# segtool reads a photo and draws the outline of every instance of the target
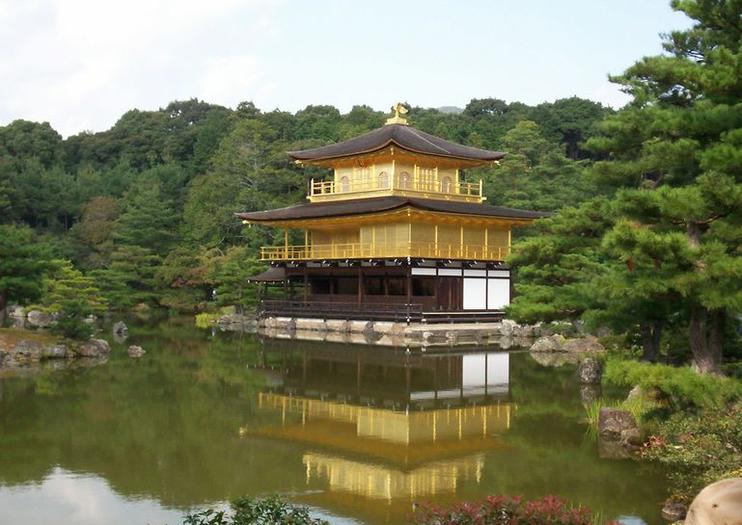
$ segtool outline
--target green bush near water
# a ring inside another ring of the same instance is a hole
[[[742,399],[742,382],[737,379],[697,373],[689,367],[676,367],[612,358],[607,361],[603,379],[604,383],[627,387],[640,386],[644,392],[655,392],[661,402],[665,402],[671,412],[713,409],[721,409],[730,404]]]
[[[327,521],[311,517],[307,508],[290,504],[275,496],[263,499],[239,498],[231,503],[232,513],[210,509],[189,515],[185,518],[184,525],[330,525]]]
[[[709,411],[696,416],[690,416],[681,413],[675,414],[659,425],[658,435],[651,437],[642,449],[642,457],[656,461],[666,466],[673,499],[688,502],[705,486],[720,479],[732,477],[742,477],[742,406],[738,405],[719,411]]]
[[[724,377],[697,373],[689,367],[678,367],[640,362],[612,357],[607,362],[603,378],[604,384],[627,387],[639,386],[644,394],[614,403],[618,407],[631,411],[646,431],[652,433],[640,452],[643,458],[657,462],[667,467],[671,495],[672,499],[688,503],[705,486],[722,478],[742,476],[742,381],[734,377]],[[586,407],[586,413],[591,425],[597,426],[597,417],[602,399],[593,406]]]

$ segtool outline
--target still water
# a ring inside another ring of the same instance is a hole
[[[599,459],[595,442],[586,431],[582,402],[573,367],[544,367],[525,352],[506,352],[491,348],[406,354],[400,350],[351,345],[269,340],[200,331],[185,321],[170,321],[153,326],[131,326],[128,344],[140,344],[149,352],[140,361],[127,358],[124,345],[114,343],[111,360],[95,367],[48,370],[22,376],[0,376],[0,524],[105,524],[112,525],[180,524],[185,512],[206,506],[219,506],[237,496],[279,494],[307,506],[334,523],[404,523],[414,501],[451,502],[495,493],[538,497],[549,493],[584,504],[608,517],[652,525],[662,523],[658,510],[666,492],[662,474],[650,466],[630,461]]]

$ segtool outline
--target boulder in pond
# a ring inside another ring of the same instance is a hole
[[[742,478],[737,477],[720,480],[707,486],[699,492],[688,509],[684,525],[737,525],[742,524]]]
[[[634,417],[629,411],[607,407],[602,407],[599,412],[598,429],[600,437],[608,440],[629,443],[636,441],[639,436],[638,426]]]
[[[583,404],[587,405],[595,402],[599,400],[601,396],[601,390],[600,385],[592,384],[584,384],[580,386],[580,399]]]
[[[21,340],[14,345],[10,350],[9,354],[16,363],[21,364],[28,364],[32,362],[37,362],[41,359],[43,351],[43,347],[39,342],[31,340]]]
[[[143,356],[146,352],[141,346],[135,345],[130,345],[127,350],[129,357],[134,358],[139,358]]]
[[[563,345],[562,350],[568,352],[580,353],[589,352],[603,352],[605,349],[603,345],[598,341],[597,337],[590,335],[586,336],[567,340]]]
[[[575,365],[578,361],[578,357],[576,354],[572,354],[561,352],[530,352],[530,356],[541,365],[548,367],[560,367],[564,365]]]
[[[20,306],[16,305],[11,306],[7,307],[7,315],[13,329],[14,328],[22,329],[25,327],[26,317],[26,313],[24,308]],[[0,314],[0,320],[3,318]]]
[[[48,328],[53,322],[53,318],[50,314],[43,312],[39,310],[30,310],[27,315],[27,323],[30,327],[39,328]]]
[[[599,360],[592,357],[587,357],[580,362],[578,368],[578,375],[581,384],[592,385],[600,384],[603,370],[602,364]]]
[[[508,337],[516,335],[515,332],[520,332],[520,326],[515,321],[508,319],[503,319],[500,324],[499,330],[501,335]]]
[[[107,341],[100,339],[91,338],[91,339],[79,345],[77,349],[77,354],[81,357],[102,357],[107,356],[110,352],[110,347]]]
[[[126,324],[122,321],[117,321],[119,322],[114,323],[112,328],[112,332],[114,336],[124,337],[128,336],[128,328]]]
[[[686,516],[687,510],[687,506],[683,503],[667,499],[664,504],[661,511],[661,514],[664,519],[672,523],[683,520]]]
[[[536,340],[530,348],[530,352],[559,352],[563,351],[563,346],[565,342],[565,338],[558,334],[553,335],[543,336]]]
[[[65,344],[59,343],[49,344],[44,346],[42,350],[42,357],[49,359],[62,359],[70,356],[69,350]]]

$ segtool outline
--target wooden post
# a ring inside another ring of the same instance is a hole
[[[412,274],[411,270],[411,266],[407,266],[406,284],[407,300],[407,304],[410,305],[412,301],[411,275]]]
[[[363,289],[364,285],[363,278],[363,267],[359,265],[358,281],[357,300],[359,305],[363,305]]]
[[[288,228],[284,228],[284,250],[285,250],[284,254],[284,258],[288,260]]]
[[[303,273],[303,277],[304,291],[303,293],[304,303],[307,303],[308,301],[309,284],[308,281],[308,270],[307,266],[304,266]]]

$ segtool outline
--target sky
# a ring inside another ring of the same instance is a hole
[[[279,109],[294,112],[312,104],[331,104],[346,112],[359,103],[385,111],[398,100],[422,107],[465,106],[473,98],[491,97],[533,104],[576,95],[618,108],[628,100],[606,76],[620,73],[640,57],[661,53],[660,33],[689,26],[691,22],[683,14],[672,11],[667,0],[365,0],[0,0],[0,126],[19,118],[49,123],[63,135],[108,129],[129,109],[154,110],[176,100],[195,98],[231,107],[249,99],[264,111]]]

